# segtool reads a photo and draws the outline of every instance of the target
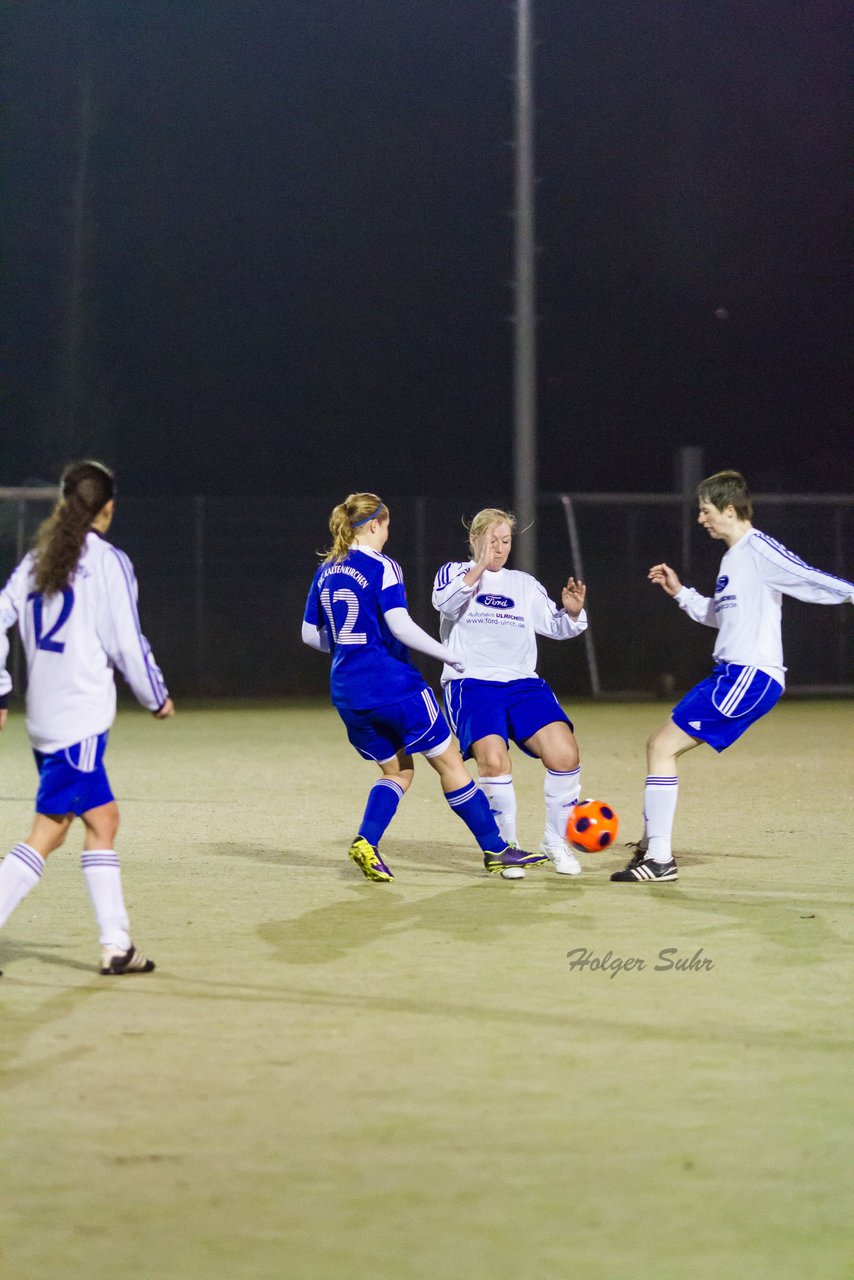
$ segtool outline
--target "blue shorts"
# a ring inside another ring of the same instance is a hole
[[[47,815],[81,814],[113,801],[114,797],[103,762],[108,736],[108,731],[54,753],[48,754],[35,750],[34,754],[39,772],[40,780],[35,803],[36,812]]]
[[[432,691],[426,687],[395,702],[369,710],[357,710],[340,706],[336,708],[347,729],[348,739],[363,758],[379,762],[391,761],[402,748],[409,754],[423,754],[428,757],[439,754],[452,742],[449,727]]]
[[[737,740],[753,723],[772,709],[783,693],[783,687],[768,674],[754,667],[724,663],[716,666],[711,675],[688,692],[672,711],[672,720],[686,733],[707,743],[720,753]]]
[[[459,742],[464,759],[471,757],[473,743],[489,735],[497,735],[507,743],[512,740],[528,755],[533,755],[523,744],[546,725],[555,722],[564,722],[572,730],[573,726],[545,681],[537,676],[506,682],[498,682],[464,678],[448,682],[444,690],[446,713]]]

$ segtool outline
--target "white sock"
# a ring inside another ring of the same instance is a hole
[[[480,788],[486,796],[502,837],[508,843],[516,843],[516,829],[517,805],[511,774],[479,778]]]
[[[25,843],[19,843],[5,856],[0,866],[0,926],[2,926],[14,910],[28,893],[36,886],[44,871],[45,860],[38,852]]]
[[[99,939],[101,944],[115,946],[125,951],[130,947],[129,922],[123,897],[118,856],[113,850],[87,850],[81,854],[81,863],[99,927]]]
[[[658,863],[666,863],[672,859],[671,839],[678,794],[678,778],[674,776],[647,776],[644,794],[644,828],[648,841],[647,857]]]
[[[567,822],[572,809],[578,801],[580,790],[580,766],[573,770],[564,772],[547,769],[544,782],[545,816],[545,827],[544,842],[548,843],[557,840],[565,841]]]

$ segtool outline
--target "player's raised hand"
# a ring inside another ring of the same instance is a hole
[[[494,541],[495,533],[498,522],[493,522],[487,528],[477,546],[477,567],[480,569],[486,569],[495,552]]]
[[[648,573],[648,580],[656,585],[660,585],[669,596],[673,597],[682,589],[682,583],[673,569],[665,563],[656,565],[652,566]]]
[[[574,620],[578,617],[584,605],[586,597],[586,586],[582,580],[570,577],[561,593],[562,604],[566,614]]]
[[[174,704],[171,698],[167,698],[163,705],[157,710],[152,713],[154,717],[162,720],[174,716],[175,712]]]
[[[497,524],[493,523],[487,527],[480,539],[474,541],[472,549],[475,555],[475,562],[464,576],[464,582],[470,586],[475,586],[486,570],[493,554],[493,543],[494,535]]]

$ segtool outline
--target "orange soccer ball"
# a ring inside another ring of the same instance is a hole
[[[580,800],[570,813],[566,830],[566,839],[576,849],[588,852],[596,852],[606,849],[615,841],[619,828],[619,821],[615,811],[611,806],[604,802],[592,799]]]

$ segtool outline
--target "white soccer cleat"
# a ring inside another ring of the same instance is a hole
[[[540,846],[540,851],[548,856],[558,874],[576,876],[580,875],[582,871],[581,865],[564,840],[544,839]]]

